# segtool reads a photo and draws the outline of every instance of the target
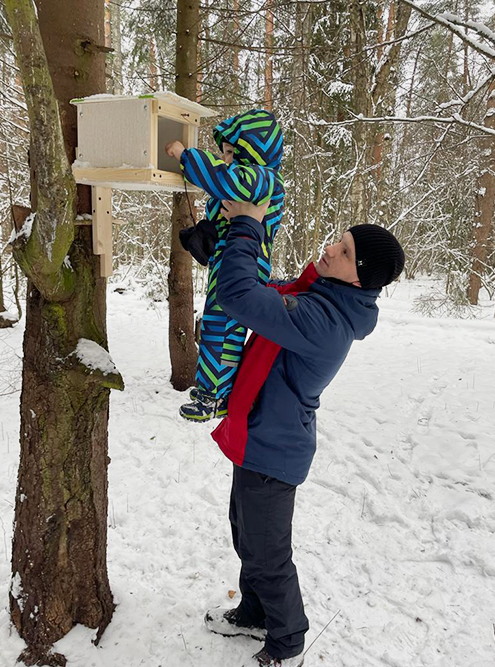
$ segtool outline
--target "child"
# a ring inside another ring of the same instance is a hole
[[[210,152],[193,148],[187,150],[178,140],[164,147],[167,153],[179,159],[185,179],[192,184],[203,189],[211,196],[206,205],[206,215],[209,228],[205,235],[200,226],[188,232],[186,243],[203,249],[203,256],[207,256],[215,243],[209,262],[209,271],[206,301],[202,322],[195,387],[189,392],[193,402],[181,406],[179,414],[190,421],[203,421],[227,415],[227,404],[241,356],[247,331],[245,327],[225,314],[216,302],[216,284],[230,223],[221,213],[222,199],[260,204],[271,201],[263,222],[265,237],[258,259],[258,276],[261,283],[266,284],[270,278],[272,245],[282,217],[285,192],[279,169],[283,151],[283,139],[280,127],[271,112],[264,110],[252,110],[221,122],[214,130],[214,138],[222,153],[222,160]],[[212,225],[217,229],[216,244],[211,233]]]

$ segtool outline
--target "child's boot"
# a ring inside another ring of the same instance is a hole
[[[224,417],[227,413],[227,399],[223,398],[217,399],[216,396],[198,388],[196,389],[193,401],[180,407],[179,414],[184,418],[191,421],[200,422],[204,422],[212,419],[216,417]]]

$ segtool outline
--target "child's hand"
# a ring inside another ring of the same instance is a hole
[[[182,153],[185,149],[184,145],[179,141],[174,141],[169,143],[165,147],[165,151],[170,157],[174,157],[180,161]]]
[[[225,200],[222,200],[222,208],[221,212],[228,221],[237,216],[247,216],[255,219],[261,223],[265,216],[270,203],[269,201],[262,205],[258,205],[247,202],[237,202]]]

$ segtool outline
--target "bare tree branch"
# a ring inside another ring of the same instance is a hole
[[[457,15],[446,12],[437,16],[442,18],[452,24],[465,27],[474,31],[495,45],[495,33],[486,26],[478,22],[470,20],[463,20]]]
[[[495,136],[495,130],[464,119],[457,113],[449,117],[425,116],[409,117],[387,116],[371,118],[358,115],[352,119],[344,121],[312,123],[308,121],[312,124],[328,127],[333,126],[340,126],[353,125],[360,122],[369,123],[435,123],[448,124],[455,123],[481,132],[484,134]]]
[[[420,7],[410,0],[399,0],[403,3],[411,7],[425,18],[451,30],[458,37],[464,42],[480,53],[492,59],[495,59],[495,50],[471,38],[464,32],[441,14],[434,16]],[[484,32],[477,30],[477,33],[481,36],[487,38]]]

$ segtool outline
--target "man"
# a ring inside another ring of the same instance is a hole
[[[247,344],[239,373],[230,399],[228,416],[212,434],[222,450],[234,463],[230,516],[234,546],[241,560],[240,589],[243,597],[236,610],[214,609],[206,613],[205,621],[209,630],[228,636],[245,635],[264,640],[264,647],[244,667],[300,667],[303,663],[304,636],[308,628],[295,567],[292,561],[291,532],[296,488],[307,476],[316,448],[316,413],[321,393],[334,377],[344,360],[353,341],[362,339],[374,330],[378,313],[376,302],[380,289],[398,277],[404,265],[404,253],[399,243],[391,233],[376,225],[357,225],[345,232],[338,243],[326,247],[319,262],[309,265],[297,282],[262,286],[257,279],[257,259],[265,234],[262,224],[264,207],[223,201],[226,217],[231,218],[231,228],[218,277],[217,300],[226,313],[255,332]]]

